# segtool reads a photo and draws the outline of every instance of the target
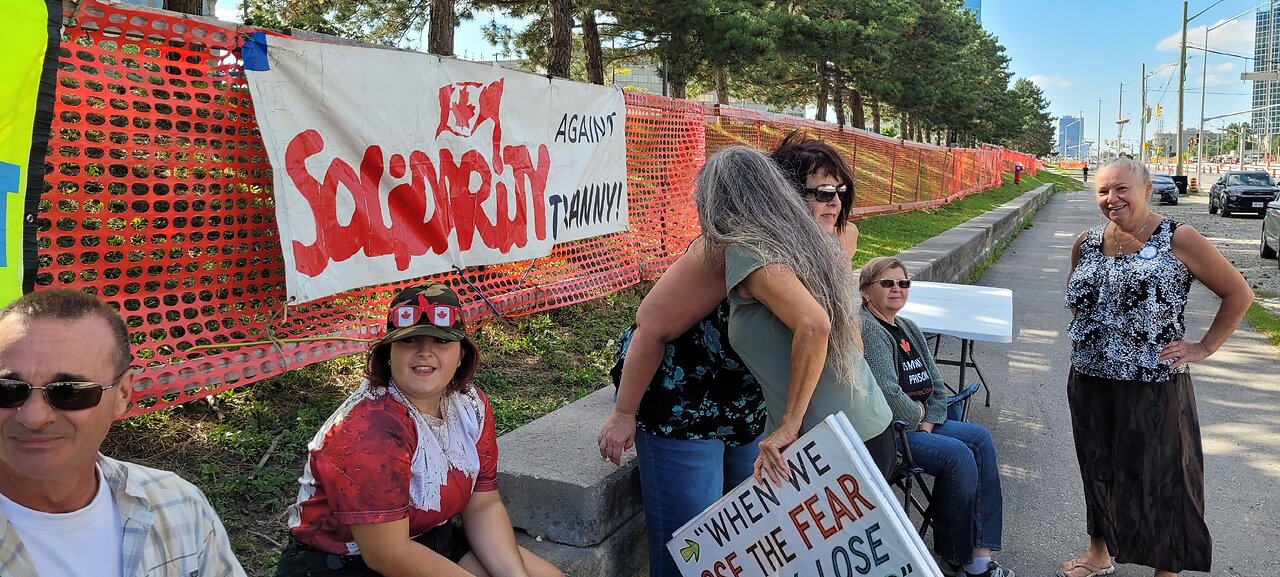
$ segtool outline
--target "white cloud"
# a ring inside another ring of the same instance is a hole
[[[1072,86],[1072,82],[1058,75],[1051,76],[1039,75],[1031,75],[1027,79],[1042,88],[1050,87],[1067,88]]]
[[[1210,68],[1215,72],[1225,72],[1233,70],[1235,68],[1235,64],[1231,62],[1223,62],[1225,63],[1216,64]]]
[[[241,22],[241,12],[238,6],[240,4],[233,0],[216,0],[214,16],[220,20],[231,22]]]
[[[1209,32],[1208,45],[1210,49],[1242,55],[1252,56],[1254,45],[1254,20],[1251,13],[1231,21],[1219,20],[1211,25],[1198,26],[1187,30],[1188,52],[1195,50],[1190,46],[1199,46],[1205,42],[1205,30],[1210,27],[1217,27]],[[1180,51],[1181,34],[1179,30],[1157,42],[1156,49],[1162,52],[1176,52]]]

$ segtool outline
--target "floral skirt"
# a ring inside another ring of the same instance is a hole
[[[1117,563],[1134,563],[1172,572],[1210,570],[1212,543],[1204,518],[1203,457],[1197,411],[1190,374],[1175,373],[1171,380],[1159,383],[1105,379],[1084,374],[1072,369],[1068,382],[1068,397],[1087,510],[1088,535],[1105,540]]]

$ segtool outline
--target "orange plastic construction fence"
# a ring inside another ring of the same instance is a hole
[[[421,279],[363,288],[300,306],[286,306],[283,263],[274,220],[271,173],[238,57],[241,26],[160,11],[108,5],[91,0],[69,10],[61,51],[55,119],[47,157],[48,173],[36,223],[39,260],[35,289],[74,286],[117,305],[128,325],[139,374],[131,415],[190,401],[316,362],[362,351],[384,330],[383,311],[396,289]],[[498,316],[522,315],[586,301],[660,275],[699,232],[691,196],[694,177],[707,154],[733,142],[770,149],[789,131],[804,127],[844,152],[858,179],[856,214],[896,211],[938,204],[999,185],[1000,171],[1019,161],[1033,174],[1038,165],[1032,157],[997,148],[961,149],[926,146],[800,119],[733,110],[639,93],[626,93],[630,231],[559,245],[548,257],[434,276],[456,288],[464,300],[465,316],[474,327]]]

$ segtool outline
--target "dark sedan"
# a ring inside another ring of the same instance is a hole
[[[1179,201],[1179,191],[1171,176],[1160,174],[1156,174],[1151,177],[1153,192],[1159,202],[1173,205],[1177,205]]]
[[[1280,250],[1280,197],[1276,198],[1268,208],[1263,220],[1259,251],[1262,258],[1277,258],[1277,254]],[[1277,265],[1280,266],[1280,260]]]
[[[1209,213],[1214,214],[1221,210],[1222,217],[1229,216],[1234,212],[1251,212],[1261,215],[1265,213],[1268,206],[1280,190],[1265,171],[1230,171],[1223,174],[1212,187],[1209,194]]]

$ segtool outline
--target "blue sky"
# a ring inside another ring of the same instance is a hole
[[[983,26],[1000,39],[1012,61],[1010,67],[1018,77],[1030,78],[1043,88],[1053,116],[1079,116],[1083,111],[1086,139],[1094,139],[1098,127],[1095,123],[1101,98],[1103,139],[1115,138],[1117,117],[1133,119],[1125,129],[1124,139],[1137,141],[1141,67],[1146,62],[1148,74],[1178,60],[1182,3],[1175,0],[1142,0],[1078,1],[1056,0],[983,0]],[[1222,24],[1209,33],[1209,49],[1252,57],[1255,0],[1194,0],[1189,3],[1188,17],[1210,8],[1188,25],[1188,45],[1203,46],[1206,28]],[[1240,72],[1253,69],[1250,60],[1209,53],[1205,100],[1205,116],[1214,116],[1250,108],[1250,83],[1239,80]],[[1148,78],[1148,104],[1153,110],[1153,120],[1148,126],[1148,135],[1158,129],[1175,130],[1177,103],[1177,65],[1167,67]],[[1199,121],[1203,52],[1188,48],[1184,126],[1193,128]],[[1206,128],[1248,119],[1248,115],[1206,122]],[[1155,102],[1163,105],[1160,119],[1154,119]],[[1124,83],[1123,103],[1120,99],[1120,84]]]
[[[1181,2],[1170,0],[982,0],[983,26],[1000,40],[1012,60],[1010,67],[1017,78],[1030,78],[1044,89],[1053,116],[1085,116],[1085,138],[1095,137],[1100,99],[1103,139],[1115,138],[1116,117],[1134,119],[1125,129],[1124,139],[1137,142],[1141,65],[1145,62],[1149,73],[1178,60]],[[1208,47],[1214,50],[1252,57],[1255,0],[1191,0],[1188,16],[1210,8],[1188,25],[1188,44],[1202,46],[1206,27],[1222,24],[1210,33]],[[1240,72],[1253,69],[1251,60],[1210,53],[1207,73],[1205,115],[1214,116],[1250,108],[1250,83],[1239,80]],[[1147,132],[1175,129],[1177,86],[1176,66],[1167,66],[1148,78],[1148,103],[1154,113]],[[479,13],[476,19],[462,24],[455,37],[458,54],[477,60],[493,59],[498,49],[484,42],[479,28],[495,16]],[[1198,123],[1203,52],[1188,49],[1184,126],[1193,127]],[[236,19],[239,0],[218,0],[218,14],[225,19]],[[1248,114],[1206,123],[1206,128],[1248,119]],[[1123,110],[1118,109],[1120,85],[1124,81]],[[1162,104],[1161,118],[1154,118],[1155,103]]]

